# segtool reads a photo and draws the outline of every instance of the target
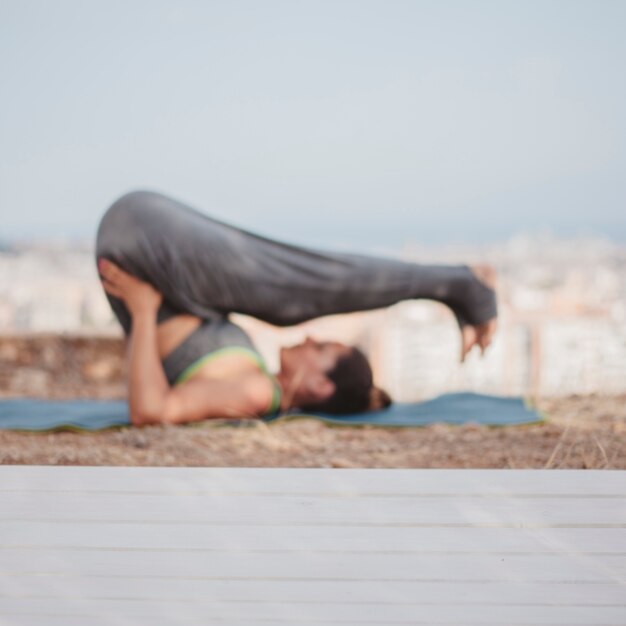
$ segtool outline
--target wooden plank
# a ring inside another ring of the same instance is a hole
[[[478,553],[442,553],[435,555],[415,554],[409,551],[393,553],[377,552],[322,552],[314,550],[273,551],[262,548],[258,551],[218,549],[214,551],[160,552],[113,549],[109,551],[53,549],[33,550],[14,549],[0,551],[0,576],[23,575],[27,573],[63,576],[126,576],[132,578],[150,577],[165,571],[170,578],[188,578],[209,577],[240,578],[272,576],[290,580],[297,571],[299,577],[345,579],[355,578],[355,573],[362,579],[380,579],[382,573],[393,572],[396,580],[406,577],[436,580],[468,580],[527,581],[529,564],[533,568],[532,577],[535,582],[555,581],[565,573],[572,584],[587,582],[626,582],[626,555],[603,554],[601,561],[592,555],[502,553],[489,555]]]
[[[151,588],[159,589],[160,581],[180,580],[186,581],[197,577],[218,580],[303,580],[369,581],[374,582],[402,581],[435,582],[446,581],[463,583],[469,581],[488,583],[503,581],[555,582],[561,584],[596,583],[626,583],[624,557],[599,561],[593,557],[546,557],[536,556],[529,558],[508,556],[504,558],[473,556],[424,557],[376,554],[322,555],[311,553],[271,554],[214,553],[203,562],[189,558],[182,566],[169,568],[163,564],[164,558],[159,559],[149,554],[124,553],[115,558],[110,554],[98,554],[94,563],[85,563],[84,554],[65,557],[65,562],[50,566],[38,560],[19,566],[4,558],[0,571],[5,585],[12,577],[37,576],[51,576],[68,579],[75,577],[106,577],[110,579],[107,584],[113,587],[132,588],[135,579],[152,578]]]
[[[129,623],[302,624],[599,624],[626,624],[626,474],[617,472],[456,471],[384,470],[284,470],[176,468],[0,468],[0,623],[21,624]]]
[[[123,620],[111,621],[111,617],[100,614],[87,613],[70,616],[64,613],[53,615],[47,614],[43,616],[23,613],[18,616],[14,614],[5,616],[10,619],[11,626],[74,626],[83,626],[87,623],[91,626],[105,626],[149,623],[154,626],[191,626],[199,623],[211,625],[236,626],[251,626],[255,624],[261,624],[265,626],[285,626],[286,621],[270,620],[257,621],[246,619],[225,619],[221,616],[216,620],[207,618],[203,612],[202,622],[198,622],[198,616],[190,617],[181,615],[177,612],[166,614],[146,614],[133,617],[133,621]],[[439,621],[434,623],[426,618],[414,616],[410,621],[394,622],[389,622],[390,626],[398,625],[407,626],[487,626],[495,623],[491,621]],[[368,626],[373,622],[335,621],[311,621],[302,617],[296,621],[289,621],[296,626],[357,626],[361,624]],[[589,621],[584,626],[623,626],[622,622],[608,621]],[[529,622],[509,621],[506,626],[535,626]]]
[[[455,582],[446,577],[438,579],[429,573],[416,572],[412,581],[378,575],[354,577],[354,571],[346,577],[328,575],[307,577],[305,571],[296,575],[276,577],[262,571],[236,577],[214,570],[201,577],[151,576],[60,575],[56,572],[3,576],[0,603],[16,598],[74,601],[81,599],[109,599],[113,602],[153,601],[172,604],[183,602],[210,604],[221,603],[282,603],[287,605],[309,603],[333,604],[374,603],[397,603],[415,606],[437,604],[547,606],[575,605],[580,606],[621,606],[626,609],[623,584],[609,581],[552,582],[544,580],[532,581],[499,579],[488,574],[457,576]]]
[[[316,496],[242,495],[225,494],[177,496],[177,508],[172,510],[171,495],[98,494],[97,500],[89,493],[64,493],[41,493],[34,497],[32,493],[4,493],[0,521],[44,521],[55,523],[106,521],[139,522],[148,524],[155,520],[179,525],[226,523],[248,520],[263,524],[279,521],[286,524],[316,523],[321,524],[383,524],[391,527],[403,525],[476,525],[497,527],[516,526],[542,527],[549,526],[626,527],[626,499],[595,498],[591,507],[589,500],[581,497],[563,499],[505,498],[479,498],[461,495],[455,498],[424,497],[419,499],[403,497],[365,498],[350,496],[344,498]]]
[[[623,606],[537,605],[512,606],[494,605],[443,604],[358,603],[325,604],[315,603],[287,604],[283,602],[273,603],[225,604],[221,606],[208,605],[205,601],[159,602],[150,600],[120,602],[116,605],[118,620],[109,619],[109,623],[142,623],[159,624],[182,623],[221,624],[228,625],[233,623],[264,624],[333,624],[372,625],[385,626],[395,624],[452,624],[469,626],[473,624],[492,624],[512,626],[519,624],[539,625],[588,626],[592,625],[615,626],[623,624],[624,610]],[[42,599],[26,597],[1,601],[0,618],[20,612],[46,614],[110,615],[113,603],[106,598],[97,599],[74,597],[70,600],[55,598]],[[13,616],[10,626],[21,625]]]
[[[410,550],[415,548],[434,551],[563,551],[572,553],[625,551],[626,532],[622,529],[610,528],[559,528],[535,529],[513,528],[435,528],[401,527],[390,529],[384,526],[367,527],[345,526],[286,525],[279,522],[273,526],[261,526],[246,520],[239,524],[204,526],[195,525],[159,524],[82,523],[64,524],[5,522],[0,523],[0,539],[3,546],[109,548],[148,548],[178,550],[202,550],[236,546],[257,549],[262,547],[296,549],[307,546],[317,550],[367,550],[375,547],[380,550]]]
[[[476,495],[508,498],[549,495],[581,495],[591,499],[605,495],[626,497],[626,472],[614,470],[558,471],[548,470],[444,470],[381,469],[373,470],[356,469],[252,468],[166,468],[2,466],[0,470],[0,491],[49,492],[67,491],[147,493],[168,493],[175,496],[192,492],[209,493],[289,493],[298,495],[333,494],[343,497],[353,494],[362,497],[384,494],[397,494],[412,498],[430,494],[454,497],[461,495]]]

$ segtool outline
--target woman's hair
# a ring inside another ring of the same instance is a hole
[[[363,352],[353,346],[351,352],[347,355],[340,357],[335,366],[326,376],[335,384],[336,389],[331,397],[319,403],[311,404],[300,408],[309,411],[316,411],[333,414],[347,414],[380,409],[388,407],[392,402],[391,398],[384,390],[373,386],[373,374],[369,363]]]

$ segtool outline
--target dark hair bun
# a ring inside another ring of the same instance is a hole
[[[373,411],[382,409],[386,408],[392,404],[392,400],[388,393],[382,389],[374,386],[372,386],[369,391],[369,410]]]

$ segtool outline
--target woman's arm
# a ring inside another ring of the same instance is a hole
[[[169,388],[169,384],[163,370],[158,351],[156,314],[162,301],[162,295],[150,284],[140,280],[106,259],[100,259],[98,264],[103,286],[106,292],[123,300],[132,318],[132,328],[128,343],[129,366],[128,397],[131,422],[136,425],[158,421],[163,411]]]
[[[273,392],[272,384],[266,376],[258,372],[250,372],[229,380],[192,379],[173,388],[169,386],[158,354],[156,332],[156,314],[148,311],[134,314],[129,352],[129,403],[131,422],[136,426],[162,423],[181,424],[219,417],[258,418],[271,404]]]
[[[130,337],[128,354],[129,358],[128,398],[131,421],[134,425],[158,422],[164,411],[165,404],[170,388],[158,352],[156,312],[149,309],[132,314],[132,329]]]
[[[259,417],[271,403],[273,392],[272,384],[267,377],[259,372],[246,373],[235,380],[191,380],[170,389],[158,352],[157,329],[157,312],[162,300],[161,294],[150,285],[123,271],[112,262],[99,263],[104,289],[124,301],[132,317],[132,329],[129,340],[129,388],[128,393],[131,422],[136,426],[163,423],[181,424],[216,417]]]

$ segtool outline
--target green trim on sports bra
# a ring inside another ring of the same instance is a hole
[[[237,353],[251,358],[268,377],[272,380],[273,386],[273,390],[272,403],[265,413],[274,413],[280,406],[281,389],[275,377],[269,372],[265,363],[261,356],[251,349],[241,346],[231,346],[213,351],[199,358],[184,369],[174,382],[174,386],[180,384],[187,380],[204,365],[218,357],[226,354]]]

